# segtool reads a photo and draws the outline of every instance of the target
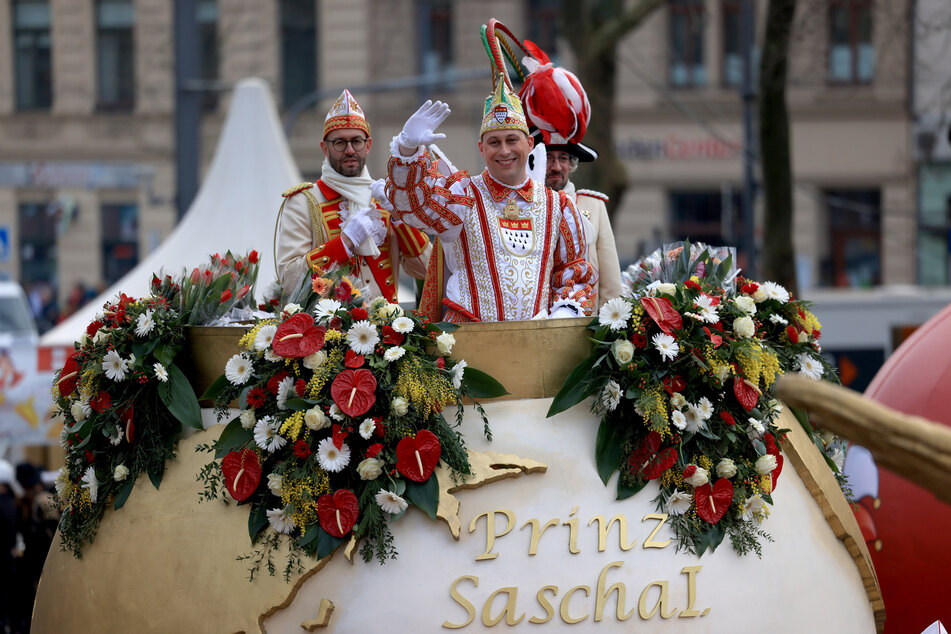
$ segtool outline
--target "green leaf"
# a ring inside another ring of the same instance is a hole
[[[262,503],[252,505],[248,523],[249,535],[253,543],[258,536],[268,524],[266,505]]]
[[[219,398],[231,385],[226,376],[222,374],[211,384],[199,398],[203,400],[217,401]]]
[[[148,471],[148,475],[155,489],[158,490],[163,479],[164,467],[164,463],[150,465]]]
[[[173,364],[175,357],[180,350],[180,346],[163,343],[156,346],[154,350],[154,355],[157,360],[167,367]]]
[[[436,519],[436,511],[438,506],[439,496],[439,489],[436,477],[432,476],[424,483],[407,482],[406,485],[405,497],[408,502],[416,506],[422,510],[434,520]]]
[[[502,384],[487,373],[472,367],[466,367],[464,372],[463,379],[469,395],[473,398],[493,398],[509,394]]]
[[[315,522],[308,525],[300,539],[298,541],[298,545],[302,547],[302,548],[307,546],[317,538],[321,530],[318,523]]]
[[[130,476],[128,476],[124,482],[123,482],[115,496],[113,506],[116,511],[123,506],[127,500],[134,486],[135,479]]]
[[[169,377],[167,382],[159,384],[158,392],[162,401],[177,420],[186,425],[201,430],[203,426],[199,404],[190,383],[184,374],[176,365],[172,364],[167,367]]]
[[[285,404],[287,409],[290,409],[296,411],[304,411],[309,409],[319,402],[314,399],[292,398],[287,400]]]
[[[631,497],[642,490],[647,485],[647,481],[639,481],[634,485],[624,485],[619,477],[618,483],[616,500],[620,501]]]
[[[240,418],[235,418],[228,424],[214,444],[216,459],[221,459],[229,453],[242,447],[253,438],[253,430],[243,428],[241,424]]]
[[[316,555],[319,560],[329,555],[347,539],[347,535],[341,538],[334,537],[322,529],[318,527],[317,548]]]
[[[562,387],[554,398],[546,417],[551,417],[576,405],[589,395],[590,376],[591,370],[601,356],[597,350],[577,365],[567,377]]]
[[[709,547],[711,554],[722,542],[725,535],[725,528],[720,524],[716,524],[711,527],[694,540],[694,544],[699,558]]]
[[[452,333],[458,329],[460,325],[455,323],[449,322],[440,322],[436,323],[430,323],[425,326],[425,329],[431,331],[440,331],[448,333]]]
[[[148,354],[152,352],[159,340],[157,338],[142,342],[134,342],[132,346],[132,351],[137,360],[141,360]]]
[[[623,451],[623,432],[620,426],[609,421],[606,415],[601,420],[596,440],[595,453],[597,470],[605,486],[614,472],[619,468]]]

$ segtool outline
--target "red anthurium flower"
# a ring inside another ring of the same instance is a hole
[[[749,412],[755,407],[760,395],[760,391],[755,385],[740,377],[736,376],[733,381],[733,385],[734,393],[739,403],[743,406],[745,410]]]
[[[295,456],[301,459],[305,459],[311,455],[312,453],[310,446],[305,440],[299,440],[294,444],[293,452]]]
[[[278,392],[279,386],[282,381],[290,375],[287,371],[281,370],[273,376],[269,380],[267,384],[268,391],[269,391],[276,396]]]
[[[358,321],[367,319],[369,315],[368,311],[364,308],[360,307],[354,307],[351,311],[351,315],[353,319]]]
[[[404,437],[398,444],[396,449],[397,463],[397,470],[406,477],[416,482],[425,482],[429,478],[439,461],[441,453],[441,447],[438,439],[435,434],[425,429],[418,432],[415,438],[411,437]]]
[[[723,343],[723,339],[721,335],[711,333],[710,329],[704,325],[703,329],[716,349],[718,347]]]
[[[772,433],[766,433],[764,440],[767,450],[767,454],[773,455],[776,459],[777,465],[775,469],[770,473],[771,477],[771,491],[775,490],[778,478],[783,468],[784,459],[779,448],[776,443]]]
[[[341,327],[342,323],[342,319],[338,316],[334,316],[329,323],[329,328],[337,330]]]
[[[219,303],[223,303],[231,299],[233,294],[231,289],[229,288],[222,292],[221,297]]]
[[[340,410],[348,416],[355,417],[366,413],[376,401],[375,392],[378,382],[370,370],[363,368],[357,369],[346,369],[338,374],[331,385],[331,395]]]
[[[651,431],[629,456],[628,461],[632,473],[638,480],[652,480],[658,478],[677,462],[677,453],[674,448],[668,447],[659,451],[662,439],[659,433]]]
[[[663,385],[668,394],[671,395],[676,392],[682,392],[686,387],[686,382],[681,375],[671,376],[669,375],[663,378]]]
[[[711,524],[717,524],[730,508],[733,498],[733,484],[726,478],[720,478],[713,486],[709,483],[696,488],[694,492],[697,514],[700,518]]]
[[[313,317],[306,313],[296,313],[277,327],[272,342],[274,353],[284,357],[301,358],[318,351],[323,348],[326,328],[315,324]]]
[[[263,389],[259,387],[255,387],[248,391],[246,399],[249,406],[254,409],[258,409],[264,405],[267,395]]]
[[[641,303],[647,313],[661,329],[665,333],[669,335],[673,335],[673,330],[682,328],[682,318],[679,312],[674,309],[669,299],[665,297],[645,297],[641,299]]]
[[[60,377],[57,382],[61,396],[67,396],[73,392],[79,379],[79,372],[80,368],[79,363],[75,360],[80,351],[76,350],[68,356],[60,373]]]
[[[379,454],[383,447],[382,443],[374,443],[367,448],[366,455],[367,458],[372,458]]]
[[[349,368],[359,368],[363,366],[365,361],[365,357],[356,353],[352,350],[348,349],[345,356],[345,366]]]
[[[349,433],[343,430],[341,424],[334,424],[332,428],[332,439],[333,443],[339,451],[342,447],[343,443],[349,434]]]
[[[105,391],[100,391],[97,395],[90,400],[90,405],[93,410],[100,413],[109,409],[111,405],[111,396]]]
[[[321,528],[330,535],[340,538],[349,533],[359,517],[359,504],[356,496],[352,491],[345,489],[336,490],[333,495],[325,494],[318,499],[318,516]]]
[[[234,499],[240,502],[245,500],[253,494],[260,482],[262,473],[260,463],[256,452],[251,449],[246,449],[239,451],[232,451],[223,458],[221,467],[227,489]]]
[[[384,344],[391,345],[401,345],[406,338],[403,334],[396,331],[389,325],[384,325],[382,328],[383,338],[382,340]]]
[[[731,426],[735,426],[735,419],[728,411],[724,410],[719,413],[722,420],[727,424]]]

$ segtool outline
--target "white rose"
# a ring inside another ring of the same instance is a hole
[[[306,411],[304,418],[305,426],[314,431],[324,429],[330,426],[330,419],[324,413],[320,407],[314,407]]]
[[[297,304],[293,303],[288,303],[283,310],[289,315],[293,315],[301,310],[301,306]]]
[[[387,319],[391,320],[395,319],[404,315],[404,310],[398,305],[400,304],[391,303],[387,304],[383,311]]]
[[[313,371],[320,367],[326,362],[327,356],[326,351],[320,350],[308,355],[303,358],[303,364],[305,368]]]
[[[733,332],[739,337],[747,338],[752,337],[755,333],[755,325],[753,321],[748,315],[734,320],[733,325]]]
[[[764,290],[759,286],[752,296],[753,300],[757,303],[760,303],[764,301],[768,298]]]
[[[246,409],[241,411],[240,416],[241,426],[245,429],[250,429],[255,426],[256,421],[255,412],[251,409]]]
[[[616,339],[612,345],[612,352],[617,362],[622,366],[629,364],[633,358],[634,352],[634,347],[631,341],[624,339]]]
[[[436,339],[437,346],[440,353],[445,356],[450,354],[455,341],[454,336],[450,333],[441,333]]]
[[[675,409],[679,409],[686,404],[686,400],[684,396],[679,392],[675,392],[670,396],[670,401],[671,407]]]
[[[393,413],[397,416],[401,416],[405,415],[408,411],[409,403],[402,397],[397,397],[392,400],[391,405],[391,409]]]
[[[107,341],[111,336],[101,327],[96,333],[93,338],[93,342],[97,344]]]
[[[775,456],[771,454],[766,454],[759,457],[756,461],[754,467],[757,473],[761,475],[765,475],[770,473],[777,468],[777,461]]]
[[[656,295],[665,295],[674,296],[676,291],[676,285],[672,283],[661,283],[657,285],[656,290]]]
[[[743,295],[737,297],[734,301],[737,308],[748,315],[753,315],[756,311],[755,300],[751,297]]]
[[[704,468],[693,465],[689,465],[695,467],[695,469],[691,475],[684,478],[685,482],[695,487],[703,486],[705,484],[709,482],[708,472]]]
[[[115,481],[122,481],[126,479],[130,472],[130,471],[124,464],[120,464],[115,468],[113,477]]]
[[[85,419],[85,414],[84,410],[80,401],[76,401],[71,405],[70,410],[72,416],[76,422],[81,421]]]
[[[267,485],[270,492],[279,498],[282,494],[282,475],[272,473],[267,475]]]
[[[382,472],[382,463],[378,458],[374,457],[365,459],[358,464],[357,471],[362,480],[373,480],[380,476]]]
[[[737,470],[736,466],[733,460],[728,458],[725,458],[720,460],[716,466],[716,472],[719,477],[726,478],[731,478],[736,474]]]

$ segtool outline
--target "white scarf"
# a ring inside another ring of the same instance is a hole
[[[321,170],[321,180],[345,198],[349,203],[349,212],[365,209],[372,206],[372,197],[371,186],[374,181],[369,175],[365,164],[361,173],[354,177],[343,176],[336,171],[325,157]],[[381,254],[378,248],[371,238],[367,238],[363,243],[357,246],[355,250],[357,254],[372,257],[377,257]]]

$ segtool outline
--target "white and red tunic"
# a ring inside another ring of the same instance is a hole
[[[396,145],[388,168],[387,194],[395,212],[405,223],[436,234],[441,250],[432,257],[420,309],[432,318],[459,321],[525,320],[550,313],[561,306],[569,306],[581,317],[593,312],[597,271],[587,262],[584,227],[579,213],[570,198],[528,178],[519,187],[511,187],[492,179],[487,170],[471,179],[466,172],[440,173],[439,162],[424,149],[411,157],[401,157]]]

